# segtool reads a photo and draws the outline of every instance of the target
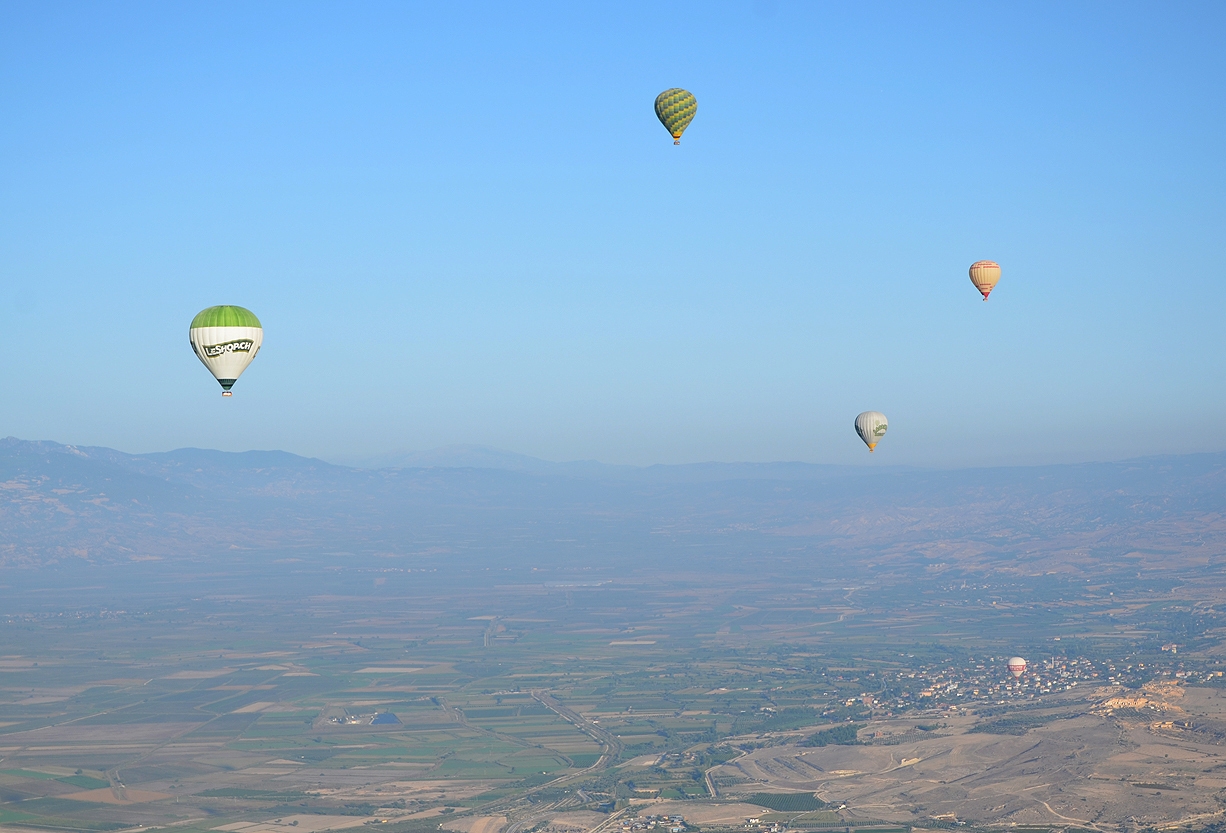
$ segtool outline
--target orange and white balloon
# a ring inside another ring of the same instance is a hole
[[[972,264],[969,269],[969,275],[972,282],[983,296],[983,300],[987,301],[989,295],[999,281],[1001,269],[998,263],[988,260],[981,260]]]

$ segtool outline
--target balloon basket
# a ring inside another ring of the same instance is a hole
[[[222,394],[223,397],[230,397],[232,396],[232,392],[230,391],[223,391]]]

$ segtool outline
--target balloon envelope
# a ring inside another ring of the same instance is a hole
[[[686,90],[678,88],[671,88],[659,94],[655,101],[655,111],[659,119],[675,140],[674,143],[679,145],[682,134],[693,119],[696,112],[697,105],[695,96]]]
[[[229,396],[231,388],[259,351],[262,344],[263,330],[258,318],[246,308],[230,305],[208,307],[195,316],[189,328],[189,342],[197,356],[223,387],[223,396]]]
[[[970,279],[983,296],[984,301],[999,281],[1001,270],[1000,266],[996,262],[988,260],[982,260],[974,263],[970,266],[969,273]]]
[[[1025,672],[1027,667],[1027,663],[1025,659],[1020,657],[1014,657],[1008,660],[1007,667],[1011,675],[1015,678],[1020,678]]]
[[[870,453],[874,451],[876,445],[887,431],[888,423],[884,414],[874,411],[860,413],[855,419],[855,430],[862,440],[868,446]]]

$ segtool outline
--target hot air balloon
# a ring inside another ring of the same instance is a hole
[[[860,413],[855,419],[855,430],[872,453],[877,444],[887,431],[888,423],[884,414],[874,411]]]
[[[1026,659],[1016,656],[1008,660],[1007,667],[1010,674],[1015,678],[1019,678],[1025,673],[1027,666]]]
[[[1001,270],[998,263],[988,260],[981,260],[972,264],[969,269],[970,279],[983,296],[983,300],[986,302],[990,293],[999,281]]]
[[[693,119],[697,108],[696,97],[691,93],[681,88],[671,88],[659,94],[655,100],[655,111],[659,119],[675,140],[674,144],[679,145],[682,134]]]
[[[189,340],[194,352],[223,388],[223,396],[231,396],[231,388],[259,351],[262,344],[263,331],[260,321],[253,313],[242,307],[230,305],[208,307],[195,316],[190,325]]]

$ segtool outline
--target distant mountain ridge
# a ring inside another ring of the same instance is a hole
[[[85,563],[99,564],[158,559],[185,564],[235,551],[251,557],[391,559],[454,569],[484,569],[501,564],[596,566],[605,571],[702,563],[711,569],[751,570],[798,560],[834,574],[851,569],[953,571],[969,575],[1001,571],[1048,571],[1173,569],[1226,555],[1226,454],[1204,454],[1073,465],[952,470],[824,466],[790,463],[629,467],[586,463],[551,463],[477,447],[405,458],[417,467],[352,468],[278,451],[225,452],[197,449],[134,455],[110,449],[11,439],[0,440],[0,569]]]
[[[0,439],[0,454],[64,454],[108,463],[145,474],[192,480],[191,473],[256,472],[266,475],[279,471],[316,472],[370,472],[382,469],[478,469],[585,478],[669,482],[701,482],[745,479],[822,480],[840,476],[858,476],[914,470],[908,467],[893,466],[867,467],[795,462],[714,462],[641,466],[610,464],[590,460],[555,462],[481,445],[454,445],[423,452],[403,452],[367,458],[356,465],[344,465],[277,450],[233,452],[188,447],[165,452],[131,454],[104,447],[66,445],[49,441],[28,441],[9,437]]]
[[[865,467],[795,462],[739,463],[710,462],[689,464],[657,464],[642,466],[611,464],[590,460],[556,462],[482,445],[451,445],[427,451],[390,453],[361,459],[353,462],[354,467],[366,469],[391,468],[471,468],[617,479],[644,479],[680,482],[716,479],[821,479],[842,474],[851,475],[873,471]],[[899,471],[907,467],[883,466],[876,470]]]

